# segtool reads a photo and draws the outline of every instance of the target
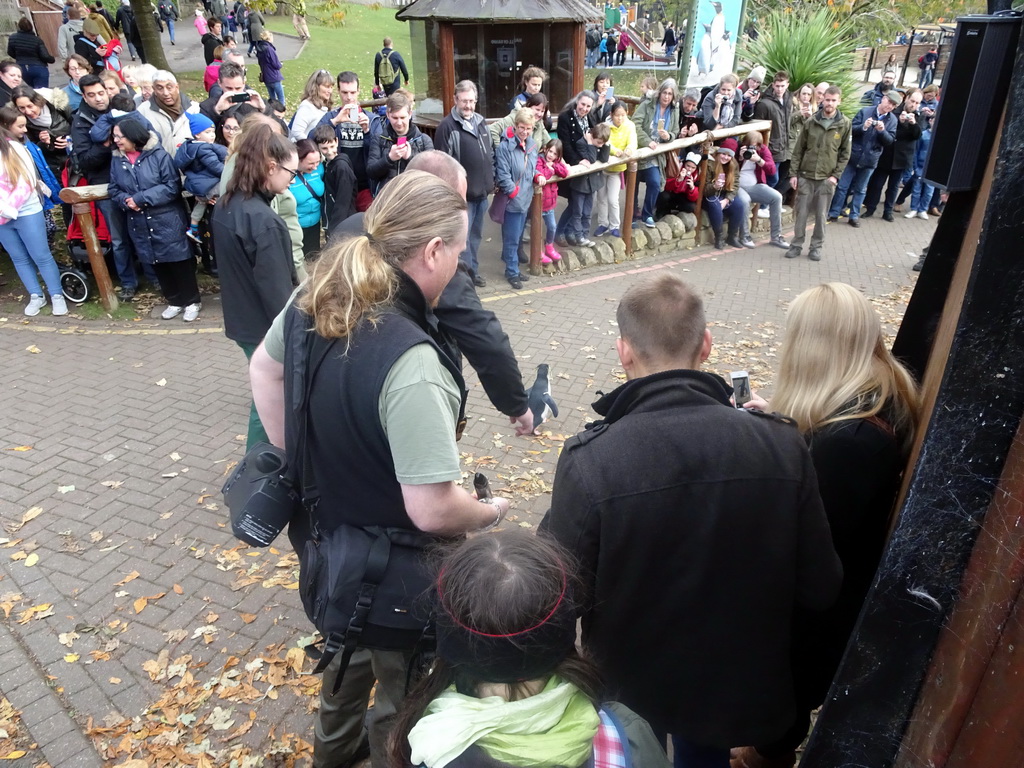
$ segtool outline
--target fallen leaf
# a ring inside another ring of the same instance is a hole
[[[30,553],[25,560],[25,567],[32,567],[36,565],[39,560],[39,556],[35,553]]]
[[[5,760],[13,760],[18,759],[23,757],[28,753],[24,750],[15,750],[3,756],[0,759]]]
[[[74,485],[66,485],[64,486],[58,486],[58,493],[64,494],[75,491],[76,489]]]
[[[92,531],[88,536],[90,543],[97,543],[103,539],[103,531]]]
[[[75,640],[81,636],[76,632],[72,631],[67,633],[60,633],[58,636],[58,642],[70,648]]]
[[[218,731],[227,730],[233,726],[235,721],[231,718],[232,710],[228,709],[226,710],[218,706],[212,712],[207,720],[207,724],[211,726],[213,730]]]
[[[106,480],[100,484],[112,489],[116,489],[122,487],[125,481],[117,480]]]
[[[40,515],[43,511],[42,507],[35,506],[27,510],[23,515],[21,519],[21,524],[22,526]]]
[[[166,386],[167,382],[166,378],[163,378],[156,382],[155,383],[156,385],[162,387]]]
[[[169,458],[173,461],[177,462],[181,460],[181,455],[176,452],[172,452],[169,456]]]
[[[120,581],[115,584],[115,586],[123,586],[132,581],[138,578],[141,574],[137,571],[134,570],[125,577]]]
[[[26,347],[26,351],[33,354],[38,354],[42,351],[34,344]]]
[[[245,624],[250,624],[257,619],[257,615],[249,613],[239,613],[240,617]]]
[[[27,446],[21,445],[23,446],[16,446],[5,449],[17,452],[26,452],[31,450],[34,448],[31,446]]]
[[[120,684],[122,682],[121,678],[115,677],[110,677],[109,680],[110,683],[116,685]]]
[[[48,603],[34,606],[21,612],[18,624],[25,624],[34,619],[45,618],[54,615],[53,605]]]
[[[79,660],[80,655],[76,653],[69,653],[71,654],[66,654],[63,658],[64,661],[68,663],[73,663]]]
[[[149,601],[154,601],[163,597],[167,593],[160,593],[156,595],[137,598],[134,602],[133,605],[136,614],[140,613],[147,606]]]
[[[175,583],[172,588],[175,594],[182,595],[184,591],[182,587],[179,584]]]

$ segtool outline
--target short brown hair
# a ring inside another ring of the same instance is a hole
[[[607,142],[610,138],[610,126],[606,123],[599,123],[593,130],[592,138]]]
[[[773,82],[789,81],[791,79],[789,73],[785,70],[779,70],[774,74]]]
[[[620,336],[628,342],[637,356],[646,361],[685,360],[689,362],[695,360],[703,344],[706,321],[702,298],[691,286],[672,274],[663,274],[656,277],[645,280],[626,291],[618,305],[617,316]]]
[[[411,101],[404,95],[396,92],[387,98],[386,105],[386,111],[389,113],[393,113],[403,109],[411,109]]]

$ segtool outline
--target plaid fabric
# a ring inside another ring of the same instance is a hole
[[[628,768],[626,761],[625,751],[617,728],[614,722],[603,708],[598,710],[600,721],[597,733],[593,742],[593,762],[594,768]]]

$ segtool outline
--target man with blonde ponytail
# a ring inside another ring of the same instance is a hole
[[[451,538],[498,524],[508,509],[507,499],[477,500],[462,488],[457,438],[464,420],[465,386],[448,339],[438,331],[431,310],[457,268],[459,255],[466,247],[468,224],[465,201],[449,184],[423,171],[408,170],[385,186],[364,217],[365,232],[324,249],[284,318],[284,364],[274,360],[262,344],[253,355],[250,371],[255,402],[272,443],[287,447],[297,443],[300,426],[291,405],[297,396],[295,377],[283,372],[303,370],[311,377],[308,424],[304,446],[319,494],[316,518],[321,530],[339,526],[404,528]],[[364,754],[363,722],[370,690],[378,682],[369,730],[369,746],[375,753],[384,746],[387,719],[404,697],[409,653],[357,649],[339,682],[339,655],[325,671],[314,741],[314,765],[321,768],[352,765]],[[292,543],[300,553],[313,534],[301,514],[288,527]]]

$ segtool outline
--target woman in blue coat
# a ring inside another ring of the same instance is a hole
[[[303,233],[303,253],[308,258],[320,250],[322,209],[325,190],[324,172],[319,150],[315,142],[309,139],[302,139],[295,143],[299,161],[298,171],[288,189],[295,198],[299,223]]]
[[[116,149],[113,153],[108,191],[110,196],[127,214],[127,231],[140,261],[152,265],[157,274],[162,292],[169,305],[160,317],[171,319],[183,313],[185,322],[195,321],[201,307],[193,254],[184,233],[189,224],[181,194],[180,176],[171,158],[162,147],[158,137],[129,115],[118,122],[113,129],[113,139]]]

